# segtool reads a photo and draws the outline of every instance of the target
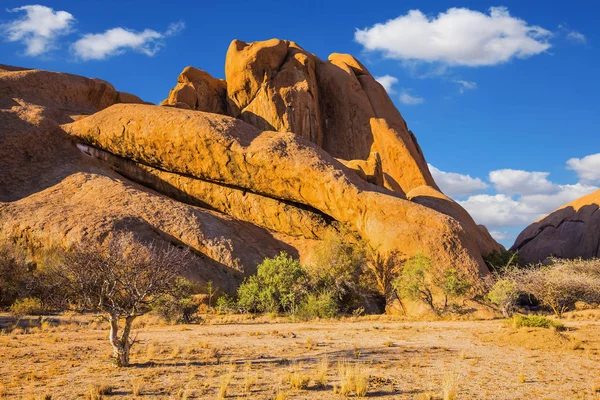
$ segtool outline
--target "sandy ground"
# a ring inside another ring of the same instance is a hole
[[[0,395],[10,398],[94,398],[99,390],[106,393],[104,398],[160,398],[193,398],[306,399],[328,399],[345,398],[338,390],[341,382],[339,365],[351,366],[356,373],[368,381],[367,397],[391,399],[441,399],[455,391],[458,399],[600,399],[600,322],[592,320],[566,320],[566,332],[527,328],[515,329],[503,321],[443,321],[425,322],[393,321],[386,317],[302,323],[280,322],[260,323],[244,322],[224,324],[215,321],[198,325],[163,326],[147,323],[140,326],[130,368],[118,369],[111,365],[107,333],[102,323],[83,325],[63,317],[59,325],[44,324],[41,328],[20,329],[0,335]],[[304,389],[293,389],[291,385],[299,380],[309,381]]]

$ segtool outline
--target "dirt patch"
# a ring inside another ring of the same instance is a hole
[[[367,397],[394,399],[442,398],[444,382],[453,382],[459,399],[600,399],[600,352],[600,326],[597,322],[567,321],[565,334],[582,342],[582,349],[555,351],[554,347],[565,339],[548,330],[523,330],[514,332],[501,321],[449,321],[417,322],[363,318],[341,321],[319,321],[304,323],[249,321],[231,316],[231,323],[219,324],[214,321],[199,325],[156,325],[147,320],[137,328],[139,342],[133,350],[131,368],[117,369],[110,364],[106,328],[99,322],[87,324],[80,317],[42,327],[24,328],[0,336],[0,396],[12,398],[40,398],[47,394],[55,398],[74,398],[87,395],[94,389],[111,389],[110,399],[130,399],[137,390],[146,399],[166,398],[216,399],[224,392],[227,398],[273,399],[281,392],[289,399],[342,399],[341,390],[350,370],[357,381],[368,383]]]

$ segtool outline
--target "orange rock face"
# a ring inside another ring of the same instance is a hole
[[[297,257],[301,255],[296,248],[296,239],[235,218],[225,214],[179,202],[133,182],[113,171],[109,166],[82,153],[60,127],[58,123],[70,122],[84,114],[92,113],[127,97],[121,96],[108,84],[73,75],[34,70],[0,67],[0,186],[0,236],[13,239],[34,253],[43,248],[54,246],[65,246],[83,239],[102,241],[115,232],[133,232],[141,240],[154,240],[160,244],[177,243],[192,250],[195,255],[189,277],[202,281],[211,280],[225,291],[234,291],[245,274],[252,272],[265,256],[271,257],[283,250]],[[302,246],[309,246],[311,240],[303,240]]]
[[[360,235],[373,249],[383,255],[395,252],[407,257],[422,251],[441,266],[460,268],[474,278],[488,273],[481,256],[500,247],[486,231],[477,227],[467,212],[438,190],[416,139],[385,91],[362,64],[350,55],[333,54],[325,62],[292,42],[274,39],[256,44],[233,40],[225,61],[225,82],[191,66],[184,69],[162,106],[118,103],[143,103],[138,97],[117,91],[108,82],[59,73],[0,66],[0,235],[12,237],[34,249],[67,244],[87,238],[101,241],[118,231],[134,232],[140,238],[189,247],[197,257],[190,275],[197,280],[211,280],[224,290],[232,292],[246,274],[252,273],[259,262],[283,250],[305,260],[317,242],[342,226]]]
[[[176,106],[180,104],[184,104],[190,109],[207,112],[222,114],[227,114],[226,94],[227,90],[225,81],[214,78],[204,71],[191,67],[186,67],[178,78],[178,83],[171,91],[168,98],[163,101],[160,105],[171,105]]]
[[[449,199],[440,192],[431,175],[421,149],[415,137],[383,88],[360,62],[350,55],[333,53],[326,62],[305,51],[293,42],[274,39],[264,42],[247,43],[233,40],[226,57],[226,75],[231,116],[238,117],[262,130],[276,130],[282,132],[294,132],[299,136],[314,143],[356,171],[362,178],[403,195],[416,188],[429,187],[428,196],[439,200],[428,202],[428,206],[457,219],[479,245],[482,255],[494,250],[500,250],[500,245],[486,232],[482,233],[467,212],[457,203]],[[383,180],[363,169],[373,152],[379,155]]]
[[[596,213],[600,206],[600,189],[561,207],[547,216],[525,228],[518,236],[511,250],[519,252],[520,257],[524,262],[533,263],[540,262],[551,256],[562,258],[591,258],[600,256],[600,213]]]
[[[404,199],[391,192],[365,182],[320,148],[294,134],[259,130],[237,119],[218,115],[171,108],[160,108],[144,105],[116,105],[91,116],[63,126],[66,131],[88,144],[114,154],[157,168],[211,182],[216,182],[313,208],[335,220],[352,227],[375,249],[384,254],[394,251],[409,255],[422,251],[441,265],[455,265],[473,275],[487,272],[478,248],[472,239],[453,218]]]

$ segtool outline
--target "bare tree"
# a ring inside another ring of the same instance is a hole
[[[553,259],[551,265],[543,266],[536,266],[526,269],[513,270],[506,273],[503,277],[515,283],[522,292],[532,295],[543,305],[549,307],[560,318],[564,312],[574,308],[576,302],[581,301],[591,304],[600,302],[600,260],[596,259],[586,260],[565,260]]]
[[[178,277],[189,262],[189,253],[173,246],[158,246],[154,243],[144,244],[137,241],[130,235],[121,235],[110,240],[107,246],[80,244],[62,253],[48,267],[48,273],[53,275],[63,283],[70,301],[84,307],[103,312],[110,325],[109,341],[113,349],[113,356],[116,366],[128,367],[130,350],[136,340],[130,336],[134,319],[150,311],[153,302],[170,293]]]

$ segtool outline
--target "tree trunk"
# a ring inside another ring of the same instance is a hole
[[[130,316],[126,317],[123,331],[120,338],[118,334],[118,316],[111,314],[109,320],[111,326],[109,339],[113,349],[113,359],[117,367],[125,367],[129,366],[129,359],[131,344],[129,337],[133,321],[136,316]]]

